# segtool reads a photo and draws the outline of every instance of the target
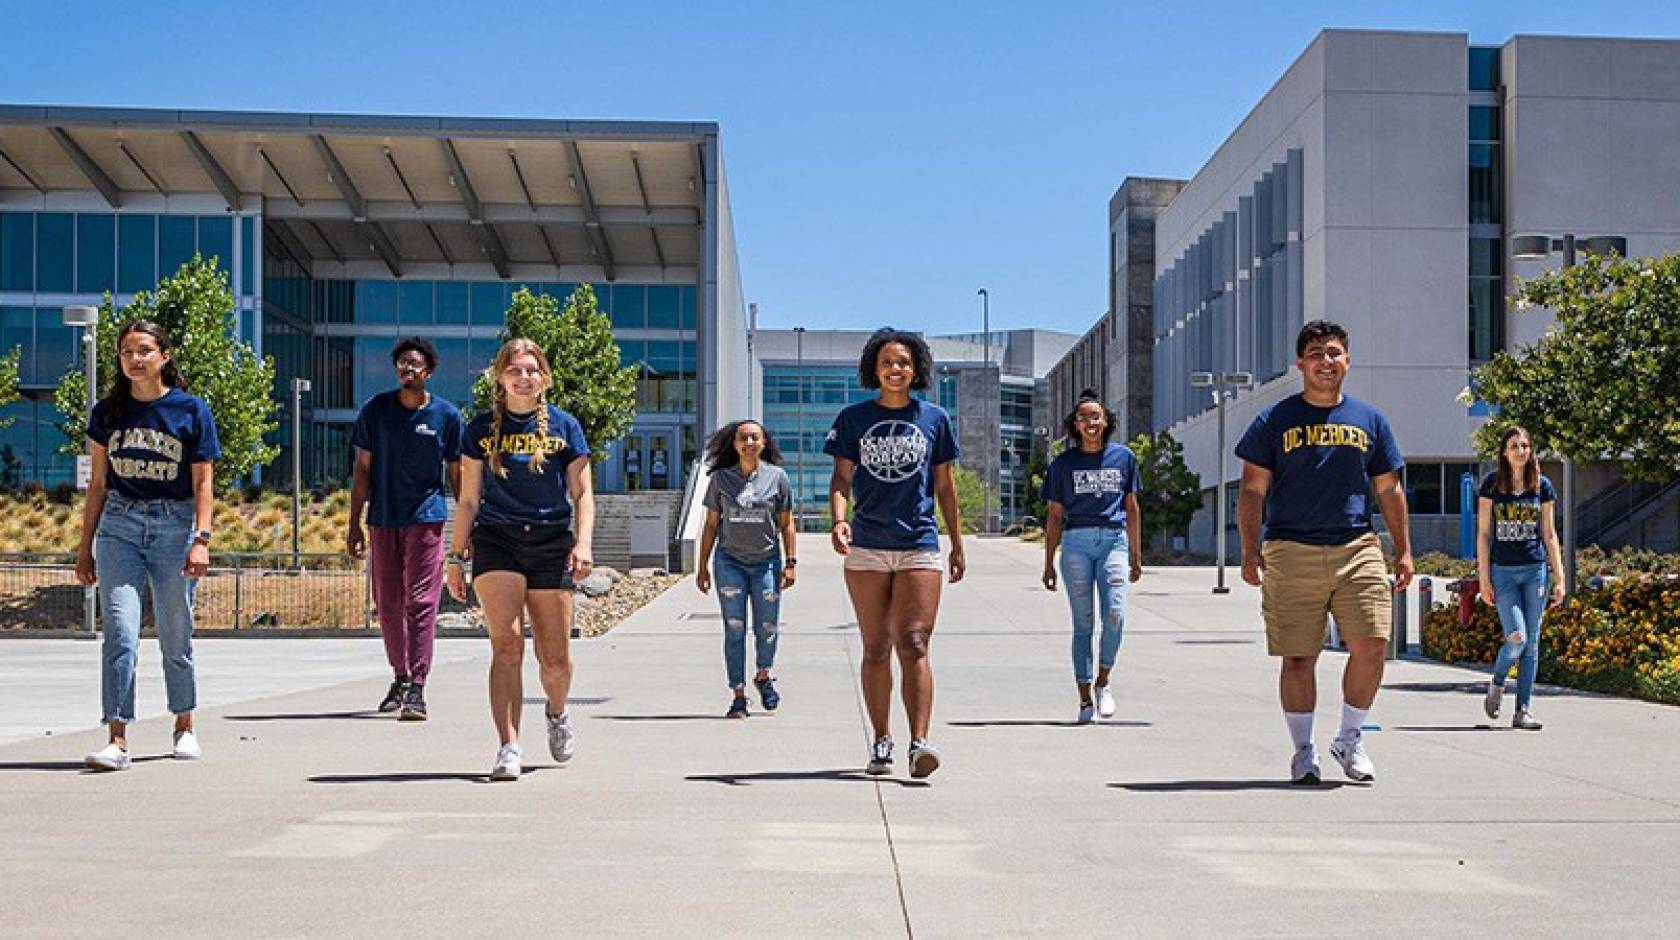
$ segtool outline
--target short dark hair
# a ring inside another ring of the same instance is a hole
[[[859,361],[859,377],[862,387],[869,390],[878,390],[880,386],[877,370],[879,354],[886,345],[896,343],[904,345],[910,351],[914,366],[914,376],[910,386],[912,390],[926,390],[932,385],[933,359],[929,346],[919,334],[890,327],[882,327],[871,335],[864,348]]]
[[[438,354],[435,347],[428,339],[418,336],[409,336],[399,339],[391,351],[391,360],[394,366],[404,353],[411,351],[419,352],[426,360],[428,371],[435,371],[437,366]]]
[[[1304,355],[1308,345],[1313,341],[1333,338],[1340,341],[1344,348],[1350,347],[1348,332],[1339,324],[1324,320],[1313,320],[1304,324],[1298,334],[1296,342],[1296,354],[1298,358]]]
[[[759,459],[764,462],[779,466],[783,459],[768,428],[763,422],[750,418],[735,421],[722,427],[712,435],[707,444],[705,460],[708,470],[712,472],[739,465],[739,454],[734,445],[735,438],[741,426],[749,423],[758,426],[762,433],[764,442]]]
[[[1116,415],[1106,404],[1096,390],[1089,388],[1082,390],[1073,408],[1064,420],[1064,429],[1065,435],[1071,446],[1077,446],[1081,439],[1077,424],[1077,418],[1080,407],[1088,403],[1096,403],[1102,407],[1105,420],[1105,428],[1103,434],[1103,443],[1109,442],[1116,429],[1118,420]]]

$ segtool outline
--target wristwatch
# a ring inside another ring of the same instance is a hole
[[[212,537],[211,531],[207,529],[201,529],[193,532],[192,539],[193,543],[201,543],[208,547]]]
[[[789,568],[796,567],[798,562],[797,558],[790,557],[785,559],[784,565]]]

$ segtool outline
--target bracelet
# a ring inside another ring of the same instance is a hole
[[[458,555],[450,554],[446,560],[446,564],[451,565],[465,567],[465,559]]]

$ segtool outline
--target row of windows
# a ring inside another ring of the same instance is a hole
[[[196,254],[216,259],[223,270],[232,272],[235,217],[96,213],[0,212],[0,291],[52,293],[131,293],[155,288],[159,278],[173,274]],[[241,291],[251,293],[251,218],[240,218],[243,261]]]
[[[50,398],[38,400],[24,399],[0,409],[0,455],[0,488],[13,489],[24,483],[34,482],[48,487],[74,482],[74,457],[58,450],[66,441],[58,423],[63,419]]]
[[[1461,477],[1467,473],[1471,475],[1472,493],[1480,481],[1478,465],[1474,463],[1409,462],[1405,467],[1404,478],[1408,509],[1411,514],[1459,514],[1463,505]]]
[[[0,307],[0,355],[8,354],[15,349],[20,351],[19,380],[23,386],[55,386],[66,371],[80,366],[80,346],[76,329],[62,324],[62,307]]]
[[[536,294],[552,296],[563,307],[578,285],[569,283],[478,282],[411,280],[318,280],[307,276],[294,264],[287,264],[265,279],[265,298],[314,323],[397,325],[407,328],[466,324],[501,327],[514,292],[526,287]],[[694,330],[696,325],[696,289],[691,286],[613,284],[593,285],[599,309],[609,316],[614,329],[653,329]]]

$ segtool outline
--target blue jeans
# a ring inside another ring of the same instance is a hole
[[[1517,708],[1526,709],[1529,705],[1538,665],[1540,628],[1548,596],[1548,568],[1544,562],[1522,565],[1491,565],[1489,570],[1495,605],[1501,622],[1505,640],[1497,655],[1493,672],[1494,681],[1503,687],[1513,660],[1518,664]]]
[[[1080,527],[1064,530],[1061,541],[1060,574],[1070,607],[1073,631],[1072,654],[1076,683],[1087,684],[1093,681],[1092,646],[1094,628],[1093,587],[1102,612],[1102,625],[1099,662],[1103,669],[1113,668],[1122,640],[1129,573],[1129,543],[1125,529],[1102,527]]]
[[[168,708],[174,715],[190,712],[196,708],[196,684],[192,650],[193,602],[197,581],[182,574],[196,521],[191,501],[162,500],[136,501],[111,492],[99,518],[94,551],[103,635],[102,656],[102,722],[132,723],[135,719],[135,676],[144,589],[149,588],[155,625],[162,653]]]
[[[768,671],[773,665],[779,637],[778,629],[781,559],[778,555],[757,563],[742,562],[720,549],[714,555],[714,578],[724,623],[724,648],[727,677],[731,688],[745,688],[746,629],[749,606],[752,616],[757,668]]]

